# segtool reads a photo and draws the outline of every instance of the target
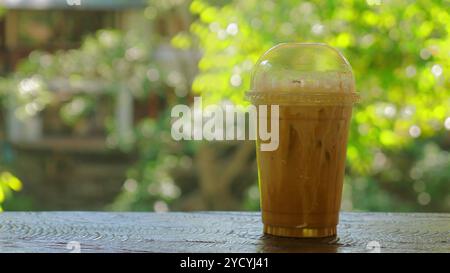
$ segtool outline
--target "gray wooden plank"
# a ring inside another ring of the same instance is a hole
[[[0,252],[70,252],[66,245],[71,241],[80,242],[80,252],[369,252],[367,245],[371,242],[380,245],[380,252],[450,252],[450,214],[408,213],[342,213],[337,238],[317,239],[298,239],[274,237],[262,234],[262,225],[259,213],[243,212],[206,212],[184,213],[180,212],[160,213],[147,213],[73,212],[5,212],[0,215]]]

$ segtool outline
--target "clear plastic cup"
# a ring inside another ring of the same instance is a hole
[[[258,170],[262,217],[265,233],[281,236],[294,237],[326,237],[336,235],[343,184],[346,156],[346,147],[353,104],[360,98],[355,91],[353,73],[350,65],[340,52],[326,44],[286,43],[275,46],[262,55],[254,68],[251,90],[245,95],[254,105],[279,105],[279,147],[273,151],[261,151],[260,146],[264,141],[258,137],[256,144],[257,148]],[[260,120],[269,118],[260,115]]]

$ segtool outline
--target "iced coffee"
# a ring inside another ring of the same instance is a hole
[[[273,235],[292,237],[326,237],[336,235],[343,184],[346,156],[346,149],[353,104],[359,99],[354,89],[354,80],[350,65],[338,51],[324,44],[306,44],[293,43],[278,45],[264,54],[257,63],[253,74],[252,87],[246,96],[256,105],[279,105],[279,145],[275,151],[261,151],[262,138],[257,140],[257,156],[262,218],[264,225],[264,232]],[[259,119],[269,119],[269,116],[259,116]]]

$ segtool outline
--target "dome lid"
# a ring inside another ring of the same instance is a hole
[[[351,66],[342,54],[334,48],[325,44],[313,43],[284,43],[275,46],[263,54],[254,67],[251,86],[251,90],[246,95],[249,100],[256,104],[292,104],[315,105],[319,104],[328,105],[345,105],[352,104],[358,101],[359,95],[355,92],[354,79]]]

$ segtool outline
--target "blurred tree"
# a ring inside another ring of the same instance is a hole
[[[359,1],[350,0],[334,2],[324,0],[310,1],[275,1],[269,0],[223,1],[218,4],[202,0],[193,0],[189,9],[199,17],[191,26],[190,33],[181,33],[173,39],[173,44],[180,48],[188,48],[198,43],[204,54],[198,65],[200,71],[192,86],[194,93],[201,94],[208,104],[228,100],[241,104],[245,103],[243,94],[249,87],[252,66],[263,52],[278,43],[290,41],[307,42],[323,42],[339,48],[352,64],[362,101],[355,109],[348,148],[348,177],[345,189],[344,209],[409,210],[450,210],[449,180],[450,182],[449,163],[450,97],[448,72],[450,68],[449,14],[445,1]],[[432,166],[422,163],[431,157],[441,159]],[[426,177],[421,174],[429,173],[431,169],[437,173]]]
[[[110,97],[115,105],[120,99],[119,93],[125,88],[137,100],[145,100],[150,95],[162,96],[170,103],[170,96],[164,93],[164,87],[168,77],[153,60],[154,49],[151,45],[151,38],[143,39],[143,33],[137,33],[132,31],[125,33],[115,30],[102,30],[93,35],[86,38],[79,49],[57,52],[53,54],[36,51],[31,53],[27,59],[20,63],[15,72],[4,78],[0,78],[0,93],[7,94],[3,103],[4,108],[14,107],[14,114],[22,119],[37,115],[49,105],[55,102],[55,95],[62,91],[70,91],[71,96],[61,108],[60,115],[63,121],[69,125],[74,126],[94,109],[99,93]],[[118,148],[131,153],[142,150],[146,143],[141,139],[149,140],[155,145],[144,150],[141,164],[137,164],[137,172],[132,172],[131,179],[149,179],[142,174],[147,166],[153,164],[158,166],[163,164],[158,159],[158,153],[165,154],[165,145],[158,145],[160,129],[152,128],[156,124],[162,124],[149,119],[136,124],[136,128],[126,134],[122,134],[114,119],[114,111],[110,111],[105,125],[108,131],[107,142],[110,148]],[[4,180],[0,180],[0,186],[10,185],[11,179],[6,180],[6,175]],[[143,202],[147,208],[152,202]],[[169,125],[171,120],[163,119]],[[156,154],[152,153],[156,147]],[[155,180],[153,175],[151,181]]]
[[[118,137],[120,132],[112,122],[108,122],[109,133],[108,144],[138,154],[139,160],[128,172],[129,179],[124,183],[124,191],[109,208],[116,210],[148,210],[152,205],[155,210],[165,210],[169,204],[176,209],[239,209],[246,188],[256,180],[254,171],[246,175],[246,168],[255,164],[250,159],[254,158],[253,145],[247,142],[239,145],[227,143],[174,142],[170,136],[170,110],[173,105],[179,103],[190,104],[189,88],[196,70],[196,51],[185,54],[179,50],[174,50],[170,45],[170,39],[179,32],[188,30],[191,22],[187,1],[179,1],[171,4],[164,1],[152,1],[143,13],[149,20],[152,36],[143,35],[141,28],[124,34],[117,31],[104,30],[91,37],[87,37],[79,49],[59,52],[52,54],[41,52],[33,52],[28,59],[21,63],[15,73],[0,81],[0,90],[14,90],[11,97],[16,101],[16,112],[24,117],[37,114],[53,100],[53,94],[59,90],[83,90],[82,95],[75,95],[62,108],[60,113],[63,120],[72,125],[82,118],[95,102],[90,90],[93,85],[115,98],[121,86],[127,86],[136,99],[146,100],[151,94],[162,98],[165,109],[155,117],[138,120],[132,133],[125,139]],[[216,172],[226,169],[226,174],[216,180]],[[24,87],[30,92],[23,92]]]
[[[22,187],[22,184],[20,180],[12,174],[6,169],[6,164],[3,159],[4,155],[0,154],[0,212],[3,211],[2,205],[6,198],[10,196],[13,191],[20,191]],[[6,95],[5,91],[0,88],[0,106],[2,105]],[[3,148],[3,144],[2,133],[1,135],[2,130],[0,128],[0,153],[4,153]],[[0,18],[5,14],[6,9],[0,5]],[[0,117],[2,116],[1,109],[0,110]]]
[[[254,63],[262,53],[277,43],[288,41],[311,42],[325,42],[339,48],[352,64],[363,100],[355,109],[348,149],[348,168],[344,192],[343,209],[380,210],[427,210],[442,211],[450,209],[449,183],[450,179],[449,157],[450,101],[448,72],[449,66],[449,15],[442,1],[392,1],[385,3],[378,1],[342,1],[338,3],[323,0],[313,1],[209,1],[195,0],[191,1],[151,1],[144,12],[154,35],[148,39],[138,29],[133,33],[122,33],[114,31],[99,31],[96,36],[87,38],[80,49],[53,54],[33,53],[14,75],[0,81],[0,90],[17,90],[18,112],[35,114],[51,100],[51,88],[63,80],[66,87],[85,89],[93,82],[101,82],[105,91],[115,98],[120,86],[128,86],[134,97],[145,99],[152,94],[164,100],[165,110],[157,116],[138,121],[131,135],[124,140],[119,139],[117,129],[112,122],[107,124],[110,129],[109,143],[138,153],[139,161],[130,168],[123,192],[109,208],[117,210],[148,210],[151,205],[157,212],[170,209],[258,209],[258,196],[256,181],[256,167],[253,144],[245,142],[239,143],[177,142],[170,137],[170,107],[178,103],[190,103],[190,85],[194,94],[201,94],[207,103],[217,103],[225,100],[245,104],[244,93],[250,86],[250,74]],[[88,112],[91,98],[75,96],[61,112],[64,119],[71,124],[83,116],[83,111],[74,111],[70,104],[82,100]],[[197,68],[195,63],[186,61],[184,49],[194,61],[199,50],[202,55]],[[157,59],[162,56],[176,56],[175,60]],[[168,41],[181,51],[166,46]],[[192,16],[186,11],[189,3]],[[33,92],[20,92],[20,88],[27,90]]]

